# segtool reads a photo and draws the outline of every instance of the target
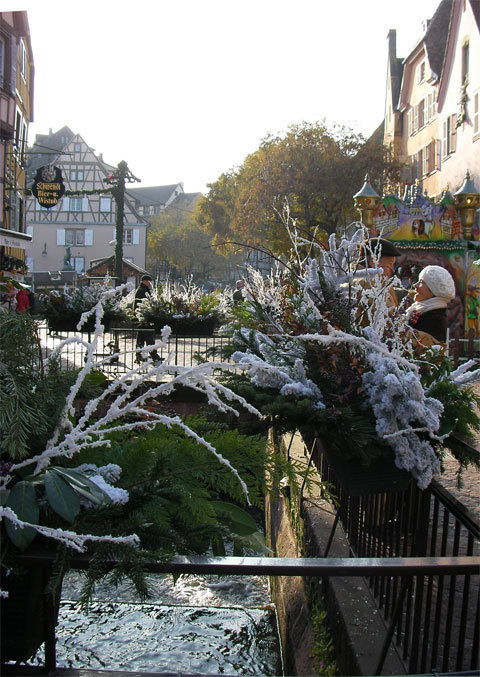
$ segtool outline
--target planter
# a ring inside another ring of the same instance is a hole
[[[80,315],[76,318],[47,318],[47,322],[50,332],[78,332],[77,327],[78,323],[80,320]],[[90,317],[82,327],[81,332],[93,332],[95,329],[95,317]],[[110,318],[104,317],[101,321],[105,328],[105,332],[109,330],[110,322]]]
[[[61,590],[61,585],[54,595],[45,594],[45,588],[52,571],[51,566],[44,567],[38,566],[25,568],[25,572],[20,575],[11,574],[2,576],[2,589],[6,590],[9,594],[8,598],[2,598],[0,602],[1,612],[1,654],[2,662],[11,661],[24,661],[33,656],[44,642],[46,637],[45,621],[47,605],[52,605],[56,624],[59,610]]]
[[[175,318],[171,317],[154,322],[154,327],[156,331],[160,331],[166,325],[170,326],[174,335],[187,336],[212,336],[219,323],[217,318],[201,318],[197,317],[187,318]]]
[[[370,466],[366,467],[352,459],[347,460],[330,451],[320,438],[316,438],[320,441],[320,449],[323,454],[328,465],[333,471],[335,485],[349,496],[355,497],[371,494],[398,492],[406,490],[412,480],[412,474],[395,466],[392,450],[388,449],[388,456],[375,459]]]

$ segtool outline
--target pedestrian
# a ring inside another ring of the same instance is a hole
[[[232,297],[235,304],[241,302],[244,298],[242,291],[245,285],[243,280],[237,280],[236,283],[235,291],[233,293]]]
[[[447,305],[455,296],[455,282],[450,273],[443,267],[436,265],[429,265],[422,269],[419,275],[418,282],[414,284],[415,294],[413,303],[406,311],[407,324],[414,329],[427,334],[434,338],[436,342],[446,343],[447,333]]]
[[[16,305],[15,308],[16,312],[20,313],[28,311],[30,307],[29,297],[27,291],[28,286],[21,283],[21,287],[18,291],[15,296]]]
[[[134,306],[134,310],[136,310],[141,301],[150,293],[152,285],[152,277],[149,275],[143,275],[139,285],[135,293]],[[144,346],[153,343],[154,336],[154,332],[140,329],[137,332],[136,349],[142,348]],[[155,363],[163,361],[156,350],[157,349],[152,349],[149,354],[153,361]],[[136,353],[135,361],[139,364],[142,360],[142,354],[140,351]]]

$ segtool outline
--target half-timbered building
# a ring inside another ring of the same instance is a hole
[[[32,242],[27,252],[27,262],[34,281],[36,272],[47,271],[73,270],[82,275],[90,266],[92,261],[112,256],[116,236],[116,202],[110,191],[111,186],[104,180],[116,169],[104,161],[101,154],[97,155],[80,134],[75,133],[66,126],[54,133],[50,130],[49,135],[37,135],[33,146],[29,152],[29,175],[30,186],[39,167],[50,165],[60,168],[66,191],[56,206],[50,208],[42,207],[32,195],[27,201],[27,231],[32,237]],[[123,250],[124,258],[144,269],[146,257],[146,231],[149,223],[137,213],[134,202],[126,191],[124,206],[124,223]]]

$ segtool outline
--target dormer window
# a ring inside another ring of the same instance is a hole
[[[417,67],[417,83],[421,83],[425,80],[426,72],[426,63],[424,59]]]

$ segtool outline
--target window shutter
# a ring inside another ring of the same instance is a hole
[[[84,241],[85,246],[92,246],[93,244],[93,230],[91,229],[86,229],[84,233],[85,237],[85,243]]]
[[[443,123],[443,144],[442,142],[443,150],[442,155],[445,159],[448,153],[448,128],[447,121],[446,119]]]
[[[132,242],[132,244],[137,245],[139,244],[139,229],[133,229]]]
[[[65,246],[65,229],[57,229],[57,245]]]
[[[418,131],[419,123],[419,105],[416,105],[414,108],[414,117],[413,130],[414,132]]]
[[[26,229],[27,234],[32,236],[32,240],[33,239],[34,231],[34,227],[32,226],[27,226]]]
[[[450,150],[452,153],[456,151],[456,145],[457,135],[456,128],[457,116],[458,115],[454,114],[451,117],[451,137]]]
[[[69,211],[70,207],[69,203],[70,199],[69,197],[64,197],[63,200],[62,209],[65,211]]]
[[[442,140],[438,139],[436,143],[437,156],[436,163],[436,167],[439,171],[440,170],[442,165]]]
[[[87,212],[89,207],[88,198],[87,196],[84,196],[82,200],[82,212]]]

